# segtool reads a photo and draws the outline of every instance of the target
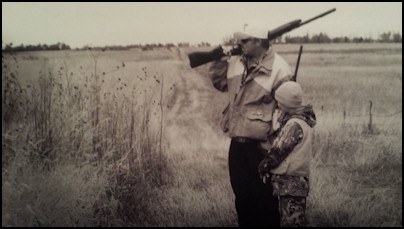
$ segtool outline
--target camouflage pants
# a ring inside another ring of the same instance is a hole
[[[306,201],[306,197],[286,196],[279,196],[279,209],[281,221],[281,227],[305,227],[307,223],[306,221],[305,214]]]

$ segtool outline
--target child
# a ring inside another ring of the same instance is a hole
[[[305,210],[306,200],[309,190],[309,172],[310,162],[313,156],[312,150],[313,132],[313,128],[316,123],[315,115],[312,109],[311,105],[302,106],[302,89],[296,82],[288,81],[280,86],[275,93],[275,97],[282,114],[277,121],[280,122],[280,128],[266,156],[259,166],[259,173],[265,184],[270,177],[273,188],[273,195],[278,196],[279,202],[279,208],[282,227],[291,226],[306,226]]]

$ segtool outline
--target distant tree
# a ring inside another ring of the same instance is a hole
[[[24,51],[33,51],[34,50],[34,46],[32,45],[27,45],[26,47],[25,45]]]
[[[394,33],[393,36],[393,42],[398,43],[402,43],[402,38],[401,34],[397,33]]]
[[[362,43],[364,39],[362,38],[364,37],[355,37],[354,39],[353,37],[353,42],[356,43]]]
[[[83,50],[91,50],[92,49],[91,46],[87,45],[84,46],[80,49]],[[51,47],[49,47],[49,50],[51,50]]]
[[[152,49],[151,45],[147,44],[143,46],[142,46],[141,50],[142,48],[142,51],[147,51]]]
[[[201,43],[197,45],[200,47],[210,47],[210,44],[207,42],[201,42]]]
[[[374,42],[372,38],[371,37],[367,37],[362,41],[368,43]]]
[[[37,44],[39,45],[35,46],[35,50],[38,51],[42,50],[42,45],[41,44]]]
[[[48,46],[48,50],[59,50],[59,43],[55,44],[52,44]]]
[[[385,43],[385,42],[389,42],[391,41],[390,36],[391,38],[391,32],[385,32],[387,33],[382,33],[380,36],[380,37],[379,41]]]
[[[308,43],[310,42],[309,35],[307,34],[304,36],[296,36],[292,37],[288,35],[286,36],[285,37],[285,43]]]
[[[290,43],[290,36],[288,35],[284,37],[285,44],[286,43]]]
[[[329,36],[323,33],[319,33],[321,34],[316,34],[312,36],[311,41],[313,43],[327,43],[331,42],[331,39],[328,37]]]
[[[185,42],[180,42],[182,43],[178,43],[178,47],[188,47],[191,45],[189,43]]]
[[[332,42],[336,43],[340,43],[344,42],[344,38],[342,37],[334,37],[336,38],[332,38]]]
[[[61,43],[59,47],[61,50],[70,50],[70,46],[67,45],[63,43]]]
[[[302,39],[302,43],[309,43],[310,41],[309,34],[307,33]]]
[[[13,51],[17,52],[20,51],[24,51],[25,49],[25,47],[22,43],[21,45],[14,48]]]
[[[10,44],[6,44],[6,45],[4,49],[5,52],[12,52],[13,51],[12,44],[11,42]]]
[[[289,35],[287,36],[285,36],[285,42],[288,43],[299,43],[301,39],[299,38],[301,37],[292,37]]]
[[[168,49],[175,47],[176,46],[172,43],[167,43],[169,44],[165,44],[165,47]]]

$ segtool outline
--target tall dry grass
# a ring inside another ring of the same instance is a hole
[[[99,226],[128,225],[136,219],[139,209],[137,205],[145,196],[149,186],[159,186],[165,182],[161,177],[169,174],[161,147],[161,127],[157,129],[151,125],[161,114],[153,113],[156,100],[155,89],[163,76],[155,75],[154,85],[149,85],[150,89],[139,93],[135,86],[122,92],[128,85],[123,82],[116,83],[116,90],[105,90],[103,85],[108,75],[98,69],[99,56],[88,50],[89,65],[76,69],[65,62],[75,63],[69,58],[55,59],[41,58],[16,54],[3,56],[2,89],[2,181],[3,187],[2,198],[3,226]],[[20,76],[19,71],[20,66],[36,69],[30,65],[41,66],[36,73]],[[147,77],[148,71],[144,68],[141,77]],[[27,59],[34,63],[19,63]],[[117,68],[126,66],[123,61]]]

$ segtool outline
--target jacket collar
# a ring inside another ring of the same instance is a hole
[[[273,64],[275,55],[275,53],[273,50],[272,46],[270,46],[264,57],[258,65],[256,69],[258,70],[256,71],[260,71],[266,74],[267,74],[272,71]]]
[[[265,74],[271,73],[273,64],[274,61],[275,53],[273,50],[272,46],[271,45],[260,62],[258,62],[254,71],[252,72],[261,72]],[[247,60],[245,56],[243,54],[243,60],[245,64]]]
[[[283,113],[283,115],[279,118],[282,120],[283,126],[289,119],[294,118],[298,118],[304,120],[310,127],[314,127],[316,124],[316,116],[313,110],[313,109],[312,105],[309,104],[305,106],[302,106],[291,113]]]

